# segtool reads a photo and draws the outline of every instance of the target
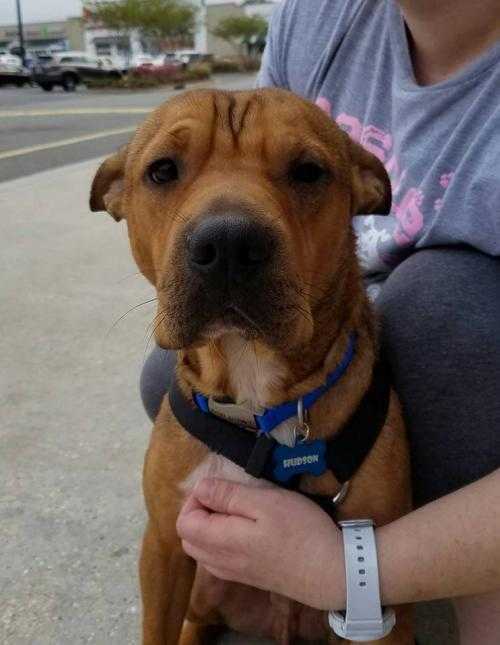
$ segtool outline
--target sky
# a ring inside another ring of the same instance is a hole
[[[21,0],[23,19],[26,22],[32,22],[64,19],[70,16],[76,16],[81,14],[81,0]],[[16,0],[0,0],[0,24],[12,24],[17,22],[16,6]]]
[[[63,20],[68,17],[81,15],[81,0],[21,0],[23,19],[26,22],[32,22],[54,20]],[[16,5],[16,0],[0,0],[0,24],[13,24],[17,22]],[[222,0],[212,0],[214,2],[219,2]],[[208,0],[209,5],[211,0]]]

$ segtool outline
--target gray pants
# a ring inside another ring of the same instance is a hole
[[[424,504],[482,477],[500,466],[500,261],[472,250],[463,248],[436,248],[420,251],[412,255],[396,268],[386,282],[377,302],[381,323],[383,350],[392,367],[395,388],[401,400],[411,446],[414,500],[416,505]],[[141,378],[141,395],[148,415],[154,420],[171,381],[175,359],[174,353],[155,348],[145,364]]]

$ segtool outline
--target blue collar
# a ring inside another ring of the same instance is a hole
[[[302,397],[303,405],[303,409],[307,410],[313,406],[318,400],[322,396],[332,388],[337,383],[347,370],[353,360],[355,353],[355,342],[356,338],[353,332],[349,337],[348,346],[341,360],[334,370],[327,375],[325,383],[319,386]],[[289,419],[297,416],[298,400],[293,400],[268,409],[262,415],[254,415],[256,427],[261,433],[268,434],[280,425]],[[199,410],[207,414],[211,414],[209,398],[199,393],[194,393],[193,398]]]

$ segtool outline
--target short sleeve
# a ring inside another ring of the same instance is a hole
[[[257,87],[276,87],[289,90],[307,98],[315,99],[314,83],[330,66],[332,55],[337,49],[359,8],[366,0],[282,0],[276,7],[271,18],[266,46],[257,83]]]
[[[284,19],[284,11],[287,1],[283,0],[276,8],[271,19],[265,48],[260,69],[257,80],[257,87],[280,87],[288,90],[288,85],[285,79],[286,75],[282,62],[284,59],[283,53]]]

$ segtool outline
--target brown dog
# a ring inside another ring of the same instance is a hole
[[[187,93],[159,107],[138,130],[127,147],[103,163],[94,179],[90,204],[93,211],[106,210],[117,220],[126,218],[133,254],[142,273],[157,289],[159,306],[155,337],[160,346],[178,350],[178,381],[186,397],[195,392],[260,408],[294,400],[320,385],[342,358],[350,335],[356,335],[356,355],[340,382],[322,396],[310,410],[311,437],[328,439],[347,423],[370,385],[377,352],[375,326],[359,273],[350,218],[356,213],[389,212],[390,183],[381,162],[354,143],[317,107],[283,90],[236,92],[199,91]],[[170,645],[208,642],[209,625],[225,624],[245,633],[272,637],[283,645],[299,637],[338,642],[326,625],[325,614],[238,584],[217,582],[183,553],[175,527],[180,507],[197,480],[208,474],[263,485],[189,435],[176,421],[166,396],[153,431],[144,469],[144,488],[149,520],[144,539],[140,568],[144,612],[143,630],[145,645]],[[385,424],[369,454],[351,481],[350,491],[338,514],[340,518],[372,517],[379,526],[409,511],[409,470],[407,448],[398,405],[392,396]],[[321,476],[302,475],[300,491],[332,496],[339,492],[340,483],[329,470]],[[397,626],[384,643],[402,645],[413,643],[410,610],[397,608]]]

